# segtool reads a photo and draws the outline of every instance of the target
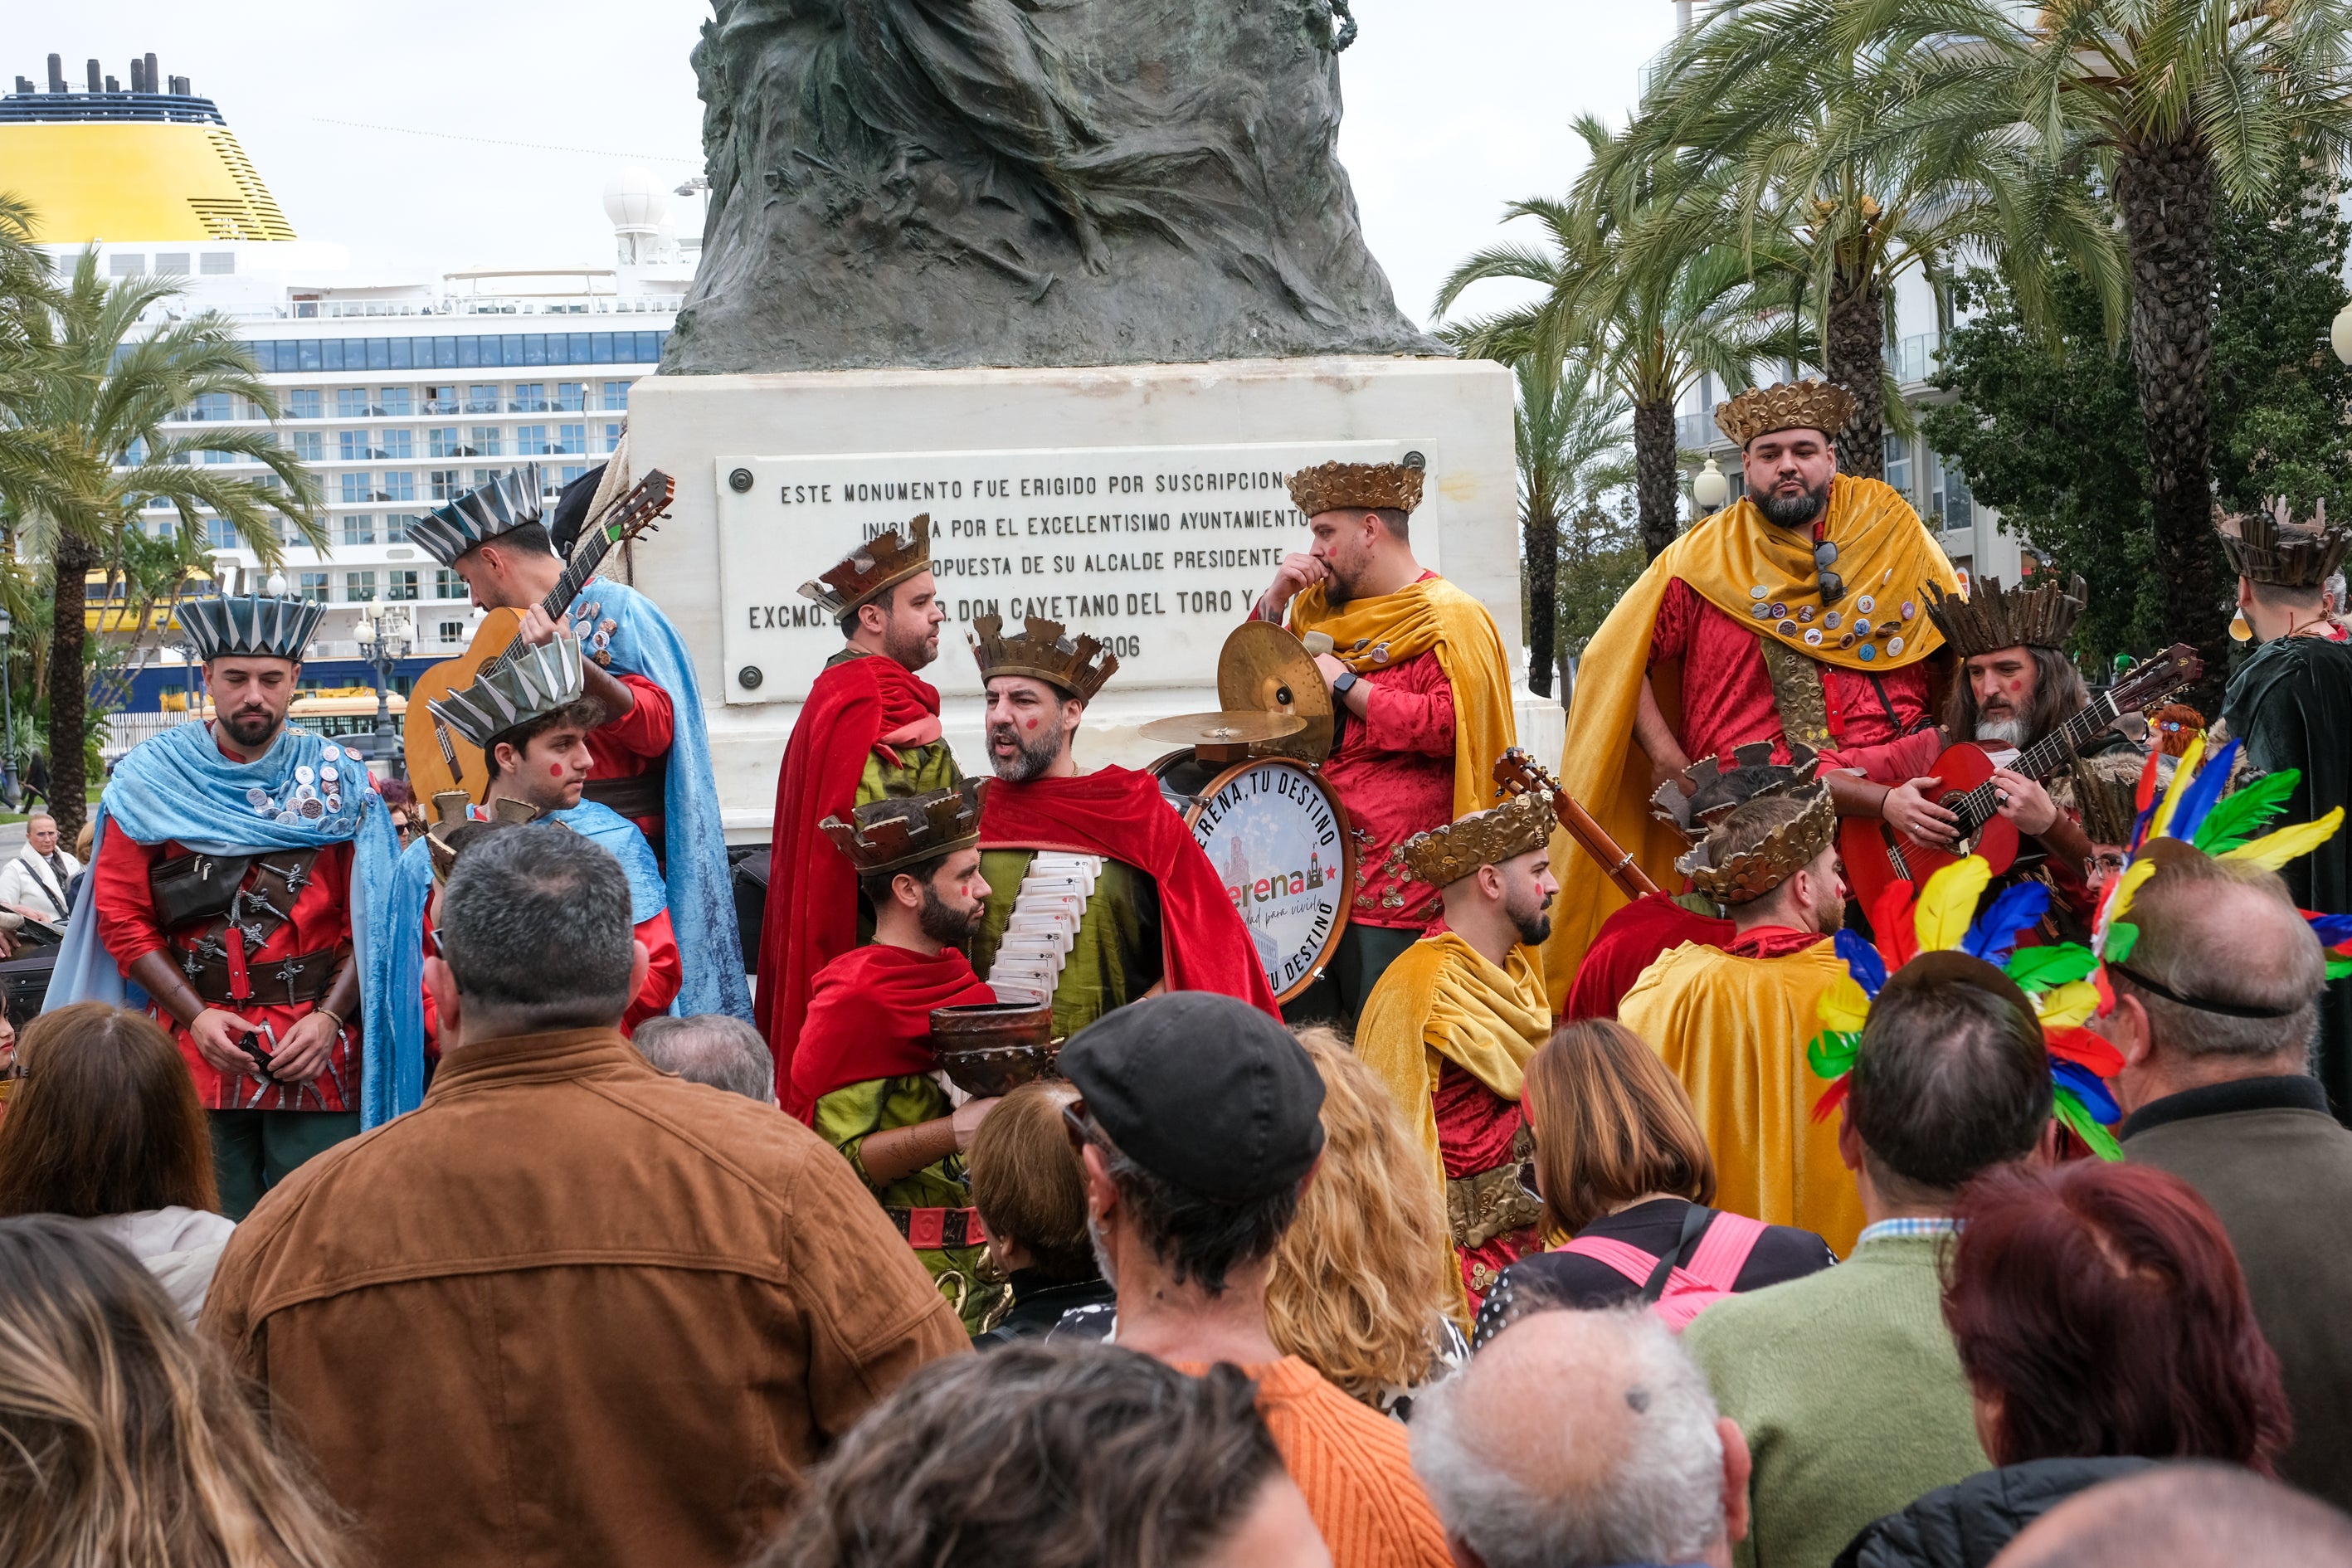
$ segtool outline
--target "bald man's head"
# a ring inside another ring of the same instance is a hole
[[[1413,1459],[1460,1558],[1493,1568],[1602,1568],[1625,1563],[1728,1563],[1730,1542],[1745,1533],[1748,1454],[1737,1426],[1718,1416],[1703,1375],[1653,1313],[1639,1308],[1601,1312],[1546,1310],[1517,1321],[1489,1343],[1465,1371],[1422,1396],[1411,1428]]]
[[[2325,955],[2277,875],[2247,863],[2225,861],[2167,844],[2159,855],[2158,870],[2135,897],[2126,917],[2139,933],[2125,963],[2108,965],[2118,993],[2135,997],[2147,1015],[2158,1047],[2182,1057],[2259,1058],[2267,1071],[2278,1070],[2273,1058],[2306,1050],[2316,1028],[2318,995],[2325,982]],[[2234,1010],[2225,1013],[2195,1005],[2202,1002]],[[2274,1016],[2242,1016],[2248,1010]]]
[[[2352,1518],[2305,1494],[2237,1468],[2208,1463],[2168,1463],[2077,1494],[2029,1526],[1998,1555],[1991,1568],[2352,1568]]]

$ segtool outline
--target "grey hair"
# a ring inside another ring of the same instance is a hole
[[[1518,1460],[1547,1472],[1561,1469],[1554,1455],[1485,1451],[1478,1437],[1479,1411],[1464,1408],[1470,1379],[1457,1375],[1422,1392],[1410,1429],[1412,1461],[1449,1534],[1491,1568],[1603,1568],[1632,1563],[1683,1563],[1697,1560],[1727,1530],[1723,1494],[1724,1450],[1716,1405],[1704,1374],[1659,1319],[1646,1308],[1633,1305],[1579,1316],[1620,1336],[1626,1403],[1636,1414],[1634,1440],[1624,1451],[1600,1462],[1585,1460],[1568,1468],[1594,1480],[1588,1489],[1538,1489],[1512,1472]],[[1551,1441],[1563,1452],[1580,1444],[1576,1408],[1562,1405]]]
[[[772,1105],[777,1100],[772,1054],[758,1030],[751,1024],[728,1014],[706,1014],[684,1017],[656,1016],[637,1024],[632,1037],[636,1049],[656,1068],[684,1079]]]
[[[616,858],[589,838],[556,825],[485,835],[461,857],[447,880],[438,928],[445,956],[465,1002],[515,1013],[535,1029],[616,1026],[629,1001],[634,938],[630,887]]]
[[[2129,973],[2111,974],[2145,1008],[2156,1041],[2189,1058],[2265,1057],[2299,1047],[2307,1053],[2315,1043],[2326,962],[2317,940],[2302,919],[2283,879],[2262,867],[2199,856],[2168,858],[2135,898],[2127,915],[2139,932],[2126,964],[2180,994],[2243,1006],[2295,1008],[2284,1017],[2241,1018],[2175,1003],[2133,983]],[[2250,927],[2237,900],[2215,896],[2230,887],[2243,888],[2276,904],[2281,915],[2274,928]]]

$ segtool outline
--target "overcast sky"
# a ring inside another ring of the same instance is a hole
[[[0,8],[0,82],[45,78],[47,53],[62,54],[68,81],[79,86],[89,57],[126,85],[131,55],[155,52],[163,74],[191,77],[195,91],[215,99],[300,237],[348,246],[355,272],[609,261],[613,245],[600,195],[616,167],[638,161],[668,182],[698,172],[700,106],[688,58],[709,0],[413,0],[383,6],[269,0],[120,0],[61,13],[26,0]],[[1495,238],[1502,204],[1517,196],[1565,190],[1578,167],[1568,123],[1587,110],[1622,124],[1642,65],[1670,38],[1671,0],[1355,0],[1361,37],[1341,58],[1346,112],[1340,145],[1371,242],[1407,314],[1424,321],[1438,281],[1465,253]]]

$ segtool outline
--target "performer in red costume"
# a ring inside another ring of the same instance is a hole
[[[904,537],[895,530],[872,540],[799,592],[835,616],[847,641],[812,686],[782,758],[753,1014],[775,1058],[780,1101],[789,1102],[793,1063],[815,973],[870,935],[873,910],[861,908],[854,868],[820,829],[822,822],[875,800],[957,787],[962,777],[942,736],[940,693],[914,673],[937,658],[942,610],[931,569],[928,514],[916,516]]]
[[[1115,766],[1080,776],[1071,747],[1087,704],[1118,666],[1093,637],[1069,637],[1059,623],[1029,617],[1023,632],[1004,636],[999,616],[977,619],[973,648],[986,685],[989,758],[999,781],[988,789],[981,828],[982,870],[991,888],[972,960],[1003,1001],[1052,1002],[1055,1034],[1066,1038],[1116,1007],[1160,989],[1218,991],[1276,1014],[1273,994],[1247,931],[1214,868],[1150,775]]]

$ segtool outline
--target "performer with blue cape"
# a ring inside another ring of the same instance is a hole
[[[392,935],[390,1061],[394,1113],[415,1108],[424,1095],[426,1059],[439,1049],[423,988],[423,963],[435,889],[447,879],[464,847],[458,831],[470,823],[551,830],[549,824],[580,833],[615,856],[628,879],[635,935],[648,951],[647,979],[622,1019],[625,1033],[646,1017],[677,1009],[681,958],[667,908],[667,894],[652,850],[635,824],[599,803],[580,799],[592,755],[589,741],[600,711],[583,697],[583,660],[578,640],[562,636],[433,704],[436,718],[481,749],[491,770],[485,805],[474,807],[461,791],[435,796],[436,820],[402,857],[394,872],[385,928]]]
[[[355,752],[286,723],[303,653],[323,607],[297,599],[251,596],[197,600],[178,612],[205,668],[218,719],[169,729],[124,755],[98,805],[90,871],[75,903],[43,1008],[86,1001],[147,1006],[179,1044],[210,1117],[224,1212],[235,1219],[300,1162],[385,1117],[384,1062],[374,1043],[390,1038],[383,904],[399,846],[387,810]]]
[[[692,658],[681,637],[652,602],[620,582],[595,576],[572,596],[560,618],[543,607],[566,580],[566,563],[543,519],[539,466],[528,463],[413,523],[410,538],[466,580],[478,605],[522,612],[521,640],[543,647],[562,630],[579,638],[587,659],[584,693],[604,707],[607,719],[589,741],[600,760],[587,793],[657,834],[669,907],[685,964],[678,1009],[687,1014],[722,1012],[749,1019],[751,1005],[707,731]],[[599,500],[624,489],[613,469],[595,489]],[[612,770],[640,766],[644,772],[616,778]],[[583,515],[602,510],[591,501]]]

